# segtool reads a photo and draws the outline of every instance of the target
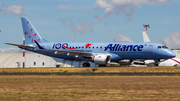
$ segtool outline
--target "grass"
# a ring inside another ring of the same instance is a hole
[[[109,100],[115,100],[113,101],[122,100],[136,100],[134,101],[141,100],[145,101],[160,100],[179,100],[180,92],[180,80],[179,76],[127,76],[129,77],[123,76],[56,76],[51,76],[0,76],[0,97],[1,101],[17,101],[22,100],[26,101],[31,100],[31,101],[36,100],[36,101],[49,100],[53,101],[60,100],[64,101],[64,100],[68,101],[75,100],[81,101],[88,100],[102,100],[100,101]]]
[[[113,72],[118,73],[122,72],[121,73],[125,72],[132,73],[144,73],[148,72],[155,73],[159,73],[163,72],[168,73],[179,73],[180,71],[180,67],[95,67],[98,69],[94,72],[98,73],[102,73]],[[45,72],[49,72],[54,73],[52,72],[57,73],[55,72],[64,73],[73,73],[77,72],[81,73],[83,72],[87,72],[91,69],[94,69],[94,67],[87,67],[89,68],[85,67],[87,68],[2,68],[0,69],[0,73],[28,73]]]

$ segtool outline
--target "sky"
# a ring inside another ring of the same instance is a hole
[[[180,5],[180,0],[1,0],[0,5],[0,52],[19,52],[18,48],[4,44],[2,43],[9,43],[22,44],[23,37],[23,33],[21,21],[20,17],[24,16],[28,18],[42,37],[47,40],[51,42],[104,42],[123,41],[143,42],[142,31],[146,31],[142,24],[149,24],[151,28],[148,28],[148,35],[151,41],[160,43],[164,44],[170,48],[180,48],[180,11],[179,13]]]

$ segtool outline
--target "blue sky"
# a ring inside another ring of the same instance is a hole
[[[149,24],[150,28],[148,29],[148,33],[149,37],[152,42],[157,42],[162,43],[166,45],[171,48],[180,48],[180,11],[179,13],[180,5],[180,0],[17,0],[4,0],[0,2],[0,31],[0,49],[8,49],[14,47],[3,44],[3,43],[8,42],[19,44],[23,43],[22,42],[23,34],[20,17],[24,16],[28,17],[31,22],[42,37],[48,41],[59,42],[112,42],[116,35],[115,41],[127,41],[142,42],[142,31],[146,31],[142,24]]]

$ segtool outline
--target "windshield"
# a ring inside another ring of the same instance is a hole
[[[161,49],[168,49],[168,47],[166,46],[159,46],[156,48]]]

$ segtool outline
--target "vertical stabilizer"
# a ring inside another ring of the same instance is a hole
[[[149,38],[146,33],[147,32],[142,32],[144,42],[151,42]]]
[[[29,44],[36,43],[34,42],[36,39],[37,42],[42,43],[43,41],[43,40],[39,34],[31,23],[28,18],[24,17],[21,17],[22,24],[24,36],[25,38],[25,44]]]

